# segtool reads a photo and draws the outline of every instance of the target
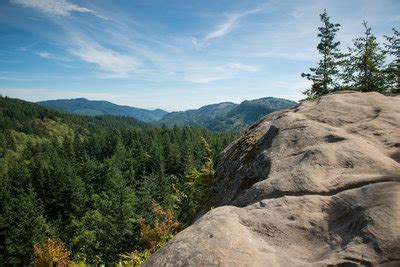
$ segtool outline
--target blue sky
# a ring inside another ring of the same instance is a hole
[[[170,111],[194,108],[207,104],[228,101],[239,102],[243,100],[271,96],[299,100],[309,83],[299,76],[318,60],[316,49],[319,14],[325,7],[334,21],[342,24],[338,38],[344,48],[351,45],[351,39],[363,33],[362,21],[366,19],[381,42],[383,34],[391,34],[391,28],[400,26],[400,0],[363,0],[309,1],[185,0],[177,1],[171,0],[113,1],[91,0],[0,0],[0,94],[35,101],[50,99],[85,97],[89,99],[107,100],[115,103],[147,108],[163,108]]]

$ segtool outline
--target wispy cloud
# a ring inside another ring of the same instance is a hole
[[[213,62],[203,62],[201,57],[184,47],[176,37],[166,38],[147,32],[141,32],[140,26],[130,15],[123,11],[110,11],[102,5],[92,5],[87,8],[74,3],[70,0],[9,0],[14,3],[41,11],[50,17],[61,16],[61,18],[52,18],[48,21],[60,29],[59,33],[50,33],[46,36],[57,45],[57,50],[62,47],[70,56],[69,61],[84,62],[91,64],[93,73],[97,79],[139,79],[149,81],[173,81],[199,83],[210,83],[216,81],[238,78],[243,74],[257,71],[260,69],[241,60],[232,63],[230,59],[220,59]],[[213,31],[204,36],[202,41],[208,42],[212,40],[223,36],[231,32],[240,19],[263,10],[264,6],[229,14],[225,22],[220,25]],[[70,15],[74,12],[94,14],[94,10],[106,16],[108,20],[99,20],[94,24],[86,24],[87,17],[76,17],[66,20],[62,17]],[[47,50],[32,50],[36,55],[46,59],[53,60],[66,61],[59,55]],[[85,67],[89,64],[81,64],[80,67]]]
[[[259,67],[235,62],[221,65],[214,66],[202,65],[198,65],[188,69],[188,71],[185,76],[187,81],[194,83],[209,83],[215,81],[231,79],[237,77],[240,73],[245,72],[255,72],[259,71]]]
[[[207,34],[204,39],[206,41],[220,37],[221,37],[231,32],[232,29],[239,19],[243,17],[245,15],[239,14],[232,14],[234,15],[230,15],[228,19],[226,21],[219,25],[217,27],[215,30]]]
[[[234,62],[236,63],[231,63],[227,64],[227,67],[231,69],[243,71],[252,72],[257,72],[259,69],[259,67],[245,64]]]
[[[239,22],[239,20],[247,16],[258,13],[265,9],[265,5],[262,5],[255,8],[247,10],[237,13],[230,14],[228,15],[226,20],[220,24],[217,25],[214,30],[205,35],[205,37],[201,39],[193,38],[192,39],[193,44],[197,46],[201,47],[207,44],[207,42],[213,39],[219,38],[230,33],[233,29],[235,25]]]
[[[11,0],[12,3],[21,5],[25,7],[34,8],[48,15],[61,16],[69,16],[72,12],[85,13],[92,13],[97,15],[95,11],[72,3],[66,0]]]
[[[263,10],[263,7],[257,7],[257,8],[249,10],[239,13],[229,15],[227,20],[221,24],[217,26],[215,30],[206,35],[204,39],[207,41],[208,40],[214,39],[220,37],[221,37],[231,32],[236,23],[241,19],[252,14],[258,13],[259,12]]]
[[[37,51],[35,54],[43,58],[50,59],[54,57],[52,54],[46,51]]]
[[[134,71],[139,64],[138,60],[131,55],[114,51],[103,46],[91,40],[86,39],[81,37],[74,37],[74,42],[77,46],[68,50],[73,55],[86,62],[94,64],[98,66],[102,70],[108,73],[112,74],[113,77],[123,77],[130,73]]]
[[[231,1],[226,5],[210,0],[198,1],[195,6],[182,1],[142,3],[137,2],[65,0],[0,0],[0,23],[11,30],[18,29],[4,39],[5,47],[15,47],[0,51],[3,71],[0,71],[0,87],[47,87],[50,91],[40,91],[33,89],[20,95],[35,97],[41,92],[42,97],[49,98],[83,96],[78,92],[93,93],[104,92],[110,95],[90,96],[111,99],[113,94],[121,93],[116,100],[140,106],[143,102],[155,106],[168,105],[172,109],[221,101],[257,98],[268,95],[300,99],[304,90],[309,86],[308,81],[299,75],[315,64],[319,57],[316,47],[318,40],[319,13],[326,7],[333,21],[341,23],[342,27],[337,36],[343,50],[352,44],[352,38],[362,34],[361,21],[368,18],[376,36],[391,34],[391,29],[399,19],[398,10],[400,6],[398,0],[319,1],[312,0],[306,5],[300,1],[259,0],[255,1]],[[45,64],[40,60],[27,54],[34,54],[49,61]],[[69,58],[70,62],[60,60],[61,57]],[[8,69],[19,72],[3,72]],[[19,63],[7,62],[16,59]],[[97,19],[101,15],[108,19]],[[128,92],[130,97],[121,95]],[[74,89],[70,96],[70,89]]]
[[[72,61],[71,58],[70,58],[63,56],[56,55],[47,51],[36,51],[35,54],[40,57],[47,59],[56,60],[65,62],[69,62]]]
[[[17,51],[24,52],[28,51],[29,50],[33,47],[39,44],[40,42],[38,41],[36,41],[27,45],[18,47],[17,50]]]

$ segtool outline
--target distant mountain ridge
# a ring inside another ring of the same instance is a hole
[[[38,102],[38,104],[49,107],[54,108],[66,112],[82,115],[96,116],[97,115],[113,115],[133,117],[139,120],[146,122],[154,122],[159,120],[169,112],[161,109],[150,110],[138,108],[127,106],[119,105],[106,101],[100,101],[90,100],[83,98],[77,98],[75,99],[65,99],[51,100]]]
[[[213,131],[239,131],[248,127],[262,117],[270,113],[292,107],[297,104],[296,102],[289,100],[271,97],[267,97],[254,100],[247,100],[237,104],[230,102],[225,102],[204,106],[198,109],[168,113],[158,122],[170,126],[176,125],[180,126],[187,125],[197,127],[203,127]]]
[[[297,104],[296,102],[284,99],[271,97],[266,97],[254,100],[246,100],[238,104],[231,102],[223,102],[215,104],[206,105],[196,109],[169,113],[161,109],[150,110],[127,106],[122,106],[106,101],[94,101],[83,98],[51,100],[38,102],[41,105],[70,113],[93,116],[100,115],[112,115],[133,117],[144,122],[154,123],[171,127],[175,125],[182,126],[188,126],[206,128],[212,131],[240,131],[245,129],[262,117],[272,112],[289,108]]]

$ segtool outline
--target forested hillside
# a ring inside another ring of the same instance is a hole
[[[37,102],[41,105],[54,108],[58,110],[81,115],[86,115],[90,116],[103,115],[129,116],[145,122],[152,122],[160,120],[167,112],[161,109],[150,110],[138,108],[127,106],[118,105],[107,101],[98,101],[90,100],[83,98],[77,98],[75,99],[66,99],[52,100]]]
[[[207,105],[199,108],[180,112],[173,112],[169,113],[161,109],[149,110],[117,105],[107,101],[91,101],[83,98],[52,100],[37,102],[41,105],[62,111],[75,114],[92,116],[101,115],[119,115],[132,117],[145,122],[159,123],[159,125],[165,125],[169,127],[178,126],[189,126],[205,128],[212,131],[243,131],[260,118],[272,112],[288,108],[297,104],[293,101],[271,97],[267,97],[254,100],[246,100],[239,104],[228,102]]]
[[[275,111],[289,108],[295,105],[296,102],[284,99],[269,97],[253,100],[246,100],[239,104],[228,102],[204,106],[198,109],[179,112],[173,112],[166,115],[159,122],[168,126],[178,125],[180,126],[187,125],[206,128],[212,131],[240,131],[244,130],[263,116]]]
[[[113,264],[122,260],[140,262],[174,234],[178,230],[189,224],[199,204],[207,193],[207,184],[213,173],[213,161],[218,153],[237,136],[230,133],[215,133],[188,127],[171,129],[150,127],[131,118],[110,116],[90,117],[64,114],[24,101],[0,97],[0,256],[0,265],[25,265],[35,260],[36,265],[49,256],[48,251],[56,251],[58,262],[67,262],[59,258],[71,259],[76,262]]]

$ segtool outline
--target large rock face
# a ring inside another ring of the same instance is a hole
[[[400,96],[386,96],[376,93],[344,92],[325,96],[315,101],[307,101],[292,109],[271,114],[257,123],[241,138],[225,149],[217,167],[217,176],[209,204],[213,208],[155,253],[144,265],[149,266],[300,266],[340,265],[344,264],[400,266]]]

